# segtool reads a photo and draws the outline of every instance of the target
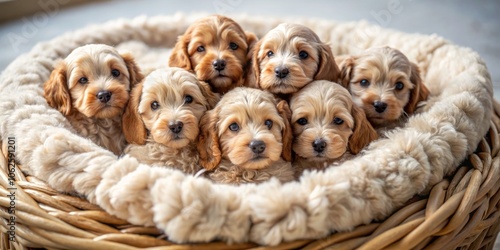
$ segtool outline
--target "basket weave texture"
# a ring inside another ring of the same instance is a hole
[[[95,197],[89,198],[93,203],[74,195],[70,195],[48,185],[51,178],[29,175],[35,171],[38,163],[21,156],[21,164],[12,168],[12,159],[15,154],[28,155],[17,142],[22,151],[10,152],[9,144],[22,136],[13,131],[16,126],[9,123],[8,114],[0,114],[0,128],[2,144],[0,163],[0,181],[1,249],[25,249],[29,247],[53,249],[132,249],[141,248],[164,249],[342,249],[415,249],[492,248],[496,235],[500,229],[499,217],[500,193],[500,160],[499,155],[500,104],[492,102],[491,80],[481,60],[476,65],[468,65],[480,72],[471,79],[468,75],[458,78],[485,85],[480,91],[466,94],[475,97],[479,101],[467,103],[471,107],[480,103],[484,106],[484,116],[474,118],[475,124],[456,123],[456,127],[470,140],[464,150],[451,148],[458,155],[468,155],[466,159],[451,159],[447,167],[438,170],[438,179],[429,181],[429,193],[422,191],[421,196],[415,196],[388,216],[378,215],[387,218],[356,227],[350,232],[333,233],[319,239],[309,235],[301,239],[296,235],[289,240],[283,232],[275,240],[263,239],[263,242],[275,246],[264,246],[254,243],[228,243],[214,241],[209,243],[189,244],[178,244],[169,240],[169,226],[165,227],[167,234],[153,226],[132,225],[126,221],[127,217],[117,218],[95,204]],[[152,47],[173,47],[177,35],[181,34],[189,23],[200,16],[194,15],[188,16],[178,15],[173,17],[139,18],[132,20],[119,20],[64,35],[50,42],[40,44],[29,54],[23,56],[10,65],[0,83],[0,92],[16,94],[5,87],[18,80],[11,72],[18,70],[20,77],[30,78],[36,87],[33,96],[22,96],[20,101],[4,102],[0,110],[5,110],[9,104],[15,108],[21,101],[25,105],[39,102],[41,94],[36,91],[48,77],[54,59],[66,56],[73,48],[86,43],[104,43],[118,45],[130,40],[142,40]],[[443,79],[447,72],[440,72],[444,64],[454,56],[479,57],[469,50],[455,47],[440,37],[434,36],[409,35],[368,25],[362,22],[343,24],[319,20],[292,20],[307,25],[316,31],[323,41],[330,41],[334,54],[351,54],[372,46],[389,45],[401,50],[423,70],[425,81],[431,91],[446,96],[463,90],[447,86]],[[235,18],[245,28],[249,28],[260,36],[280,22],[291,20],[249,18],[244,16]],[[338,38],[332,34],[347,33],[357,29],[365,31]],[[111,35],[103,33],[111,27],[117,27],[117,32]],[[64,39],[65,45],[54,49],[52,44],[60,44]],[[152,69],[163,63],[160,59],[156,64],[151,64]],[[30,70],[42,72],[34,76],[29,74]],[[15,222],[10,218],[15,210]],[[15,233],[15,242],[9,236]],[[445,62],[435,61],[438,56]],[[141,55],[136,55],[141,65]],[[36,58],[32,64],[28,63],[32,58]]]

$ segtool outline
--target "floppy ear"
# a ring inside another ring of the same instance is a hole
[[[290,162],[292,161],[292,139],[293,141],[292,129],[290,123],[291,115],[291,111],[288,104],[285,100],[280,100],[276,106],[278,111],[278,112],[283,119],[285,126],[283,129],[282,134],[282,145],[283,143],[282,155],[281,155],[284,160]]]
[[[340,63],[340,68],[339,81],[343,87],[347,88],[348,87],[352,76],[351,74],[355,64],[355,58],[351,57],[342,61],[341,65]]]
[[[376,140],[379,137],[376,131],[369,122],[366,117],[365,112],[354,104],[352,107],[351,113],[354,119],[355,125],[353,133],[349,139],[348,145],[349,149],[352,154],[357,154],[367,145],[372,141]]]
[[[426,100],[429,94],[428,90],[423,83],[423,82],[420,76],[420,72],[417,65],[413,63],[411,63],[411,72],[410,81],[414,84],[414,88],[410,91],[410,96],[408,104],[404,107],[405,112],[409,115],[413,114],[415,111],[419,102]]]
[[[72,101],[68,86],[66,75],[66,66],[64,62],[60,62],[54,69],[51,73],[50,77],[44,84],[44,96],[48,104],[52,107],[60,111],[65,116],[71,114],[72,110]]]
[[[218,117],[217,112],[214,108],[213,110],[207,111],[202,117],[200,121],[200,132],[198,140],[197,147],[199,153],[200,161],[200,165],[207,170],[212,170],[217,167],[221,160],[221,153],[217,131],[216,124]]]
[[[146,141],[147,134],[146,129],[138,110],[143,88],[143,81],[134,87],[131,91],[130,98],[122,118],[122,126],[123,132],[127,142],[131,144],[135,144],[144,145]]]
[[[330,81],[337,82],[339,75],[339,68],[335,61],[333,54],[329,45],[325,44],[320,44],[318,49],[319,55],[319,62],[318,69],[315,76],[314,75],[314,80],[326,80]]]
[[[248,48],[247,51],[247,61],[250,62],[252,58],[252,56],[253,50],[258,40],[257,36],[253,33],[251,32],[245,32],[246,40]]]
[[[173,49],[169,59],[169,66],[172,67],[177,67],[185,69],[189,71],[192,71],[192,67],[187,49],[188,49],[188,45],[190,38],[189,31],[186,31],[186,33],[178,38],[178,40]]]
[[[125,62],[127,68],[129,72],[130,77],[129,82],[130,80],[130,87],[131,89],[142,81],[143,77],[143,76],[141,72],[132,55],[131,55],[127,53],[123,53],[125,54],[121,54],[121,56]]]
[[[246,74],[244,86],[254,88],[260,88],[259,79],[260,81],[260,67],[258,57],[258,53],[260,49],[263,40],[259,40],[253,47],[252,51],[249,52],[251,55],[250,65],[248,65],[247,74]]]
[[[206,98],[209,106],[206,108],[209,110],[214,108],[220,99],[220,94],[212,92],[210,85],[204,81],[199,81],[199,86],[203,96]]]

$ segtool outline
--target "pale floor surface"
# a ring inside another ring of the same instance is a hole
[[[226,14],[244,13],[262,16],[301,17],[311,17],[343,21],[352,21],[364,19],[375,24],[407,32],[416,32],[426,34],[431,34],[435,33],[459,45],[469,47],[478,52],[486,62],[492,77],[496,99],[500,101],[500,14],[500,0],[444,0],[440,1],[424,0],[415,1],[409,0],[362,0],[310,1],[288,0],[273,1],[227,0],[197,1],[193,0],[173,1],[156,1],[152,0],[134,1],[111,1],[92,3],[86,5],[64,9],[59,8],[58,3],[65,1],[59,0],[39,0],[32,3],[43,5],[49,10],[56,10],[52,12],[43,12],[14,21],[0,25],[0,71],[20,54],[28,51],[38,42],[53,38],[67,31],[83,28],[87,25],[98,23],[118,18],[131,18],[141,15],[169,15],[179,12],[204,12]],[[498,242],[494,249],[500,249]]]

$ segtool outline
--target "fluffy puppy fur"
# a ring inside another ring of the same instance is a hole
[[[246,81],[247,86],[259,88],[270,91],[274,94],[281,95],[291,94],[296,92],[307,84],[314,80],[322,80],[337,81],[339,73],[339,69],[335,61],[330,47],[322,42],[317,35],[312,30],[305,26],[297,24],[282,23],[267,33],[255,46],[252,58],[252,65]]]
[[[202,168],[198,164],[198,155],[195,144],[199,133],[199,120],[205,112],[215,106],[219,99],[218,95],[211,92],[208,84],[198,81],[192,73],[180,68],[156,69],[143,80],[133,91],[123,119],[124,133],[128,142],[132,143],[126,148],[124,152],[136,158],[141,162],[158,166],[165,166],[179,169],[187,173],[193,174]]]
[[[429,92],[423,83],[421,79],[418,67],[416,64],[410,62],[406,56],[398,50],[388,47],[381,47],[379,48],[372,48],[359,55],[348,58],[341,63],[341,72],[340,76],[342,85],[348,89],[352,96],[355,104],[363,109],[368,119],[376,129],[386,128],[393,128],[401,125],[405,121],[407,117],[415,112],[420,102],[427,99]]]
[[[235,87],[243,85],[246,68],[249,61],[249,52],[251,48],[257,40],[254,34],[246,32],[233,20],[227,17],[219,15],[212,15],[201,19],[192,24],[178,40],[169,59],[169,66],[174,67],[180,67],[194,72],[199,79],[210,84],[214,92],[219,93],[225,93]]]
[[[92,44],[76,48],[62,61],[57,65],[44,85],[44,96],[50,106],[60,111],[69,121],[79,134],[90,139],[97,144],[106,148],[117,155],[121,154],[126,144],[122,131],[122,115],[128,101],[131,89],[142,80],[142,76],[136,64],[131,56],[127,54],[120,54],[111,46],[100,44]]]
[[[350,158],[359,152],[372,141],[378,138],[377,133],[366,118],[364,112],[354,104],[348,91],[340,85],[336,83],[322,80],[312,82],[292,96],[290,103],[292,114],[291,122],[293,131],[293,150],[296,155],[294,166],[297,175],[301,174],[304,169],[323,169],[333,163],[340,163]]]
[[[285,100],[277,102],[272,94],[258,89],[240,87],[233,90],[224,95],[214,109],[207,112],[202,118],[200,124],[201,129],[198,146],[200,157],[200,163],[205,169],[210,171],[207,176],[216,182],[225,183],[236,183],[263,182],[274,176],[282,181],[289,181],[294,179],[294,173],[291,166],[291,146],[292,134],[289,122],[290,110]]]

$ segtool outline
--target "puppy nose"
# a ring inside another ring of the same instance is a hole
[[[176,134],[182,131],[183,125],[183,123],[179,121],[178,122],[172,123],[169,124],[169,128],[172,132]]]
[[[314,149],[317,153],[320,153],[324,151],[327,145],[326,141],[323,139],[317,139],[313,141],[312,145]]]
[[[277,77],[281,79],[286,77],[287,76],[289,72],[288,68],[281,66],[275,68],[275,73],[276,77]]]
[[[374,108],[375,108],[376,112],[381,113],[382,113],[386,110],[387,106],[387,103],[379,101],[375,101],[373,104]]]
[[[224,69],[226,65],[226,64],[225,60],[219,59],[212,61],[212,64],[215,69],[215,70],[220,71],[224,70]]]
[[[99,101],[103,103],[106,103],[111,99],[112,93],[108,91],[99,91],[96,96]]]
[[[255,154],[259,154],[265,151],[266,147],[265,143],[263,141],[259,140],[254,140],[248,145]]]

